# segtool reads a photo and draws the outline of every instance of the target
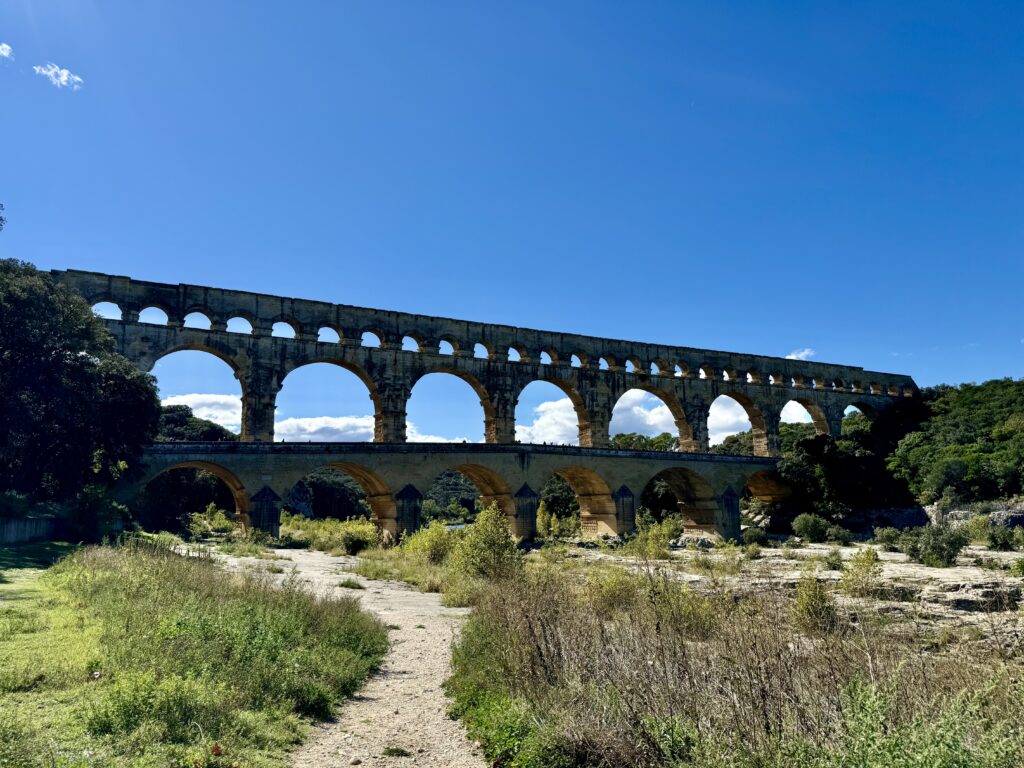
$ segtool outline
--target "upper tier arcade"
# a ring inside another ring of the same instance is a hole
[[[819,431],[838,435],[845,408],[853,404],[870,417],[918,391],[910,376],[864,370],[860,367],[605,338],[413,314],[186,284],[164,284],[99,273],[69,270],[52,272],[53,278],[82,294],[90,303],[111,302],[119,307],[122,319],[108,321],[122,353],[147,371],[163,356],[185,348],[208,351],[230,364],[243,390],[243,441],[272,441],[276,396],[287,373],[312,362],[330,362],[354,371],[367,385],[375,408],[375,442],[402,443],[406,436],[405,406],[415,381],[429,373],[449,372],[471,383],[484,408],[487,443],[515,443],[515,406],[523,389],[534,380],[554,383],[572,400],[578,417],[581,447],[606,447],[613,405],[626,390],[638,388],[656,395],[668,406],[676,421],[680,450],[695,452],[708,450],[707,412],[712,401],[722,393],[736,399],[750,416],[757,455],[778,454],[780,410],[792,399],[807,407]],[[168,318],[166,326],[139,322],[140,311],[152,307],[162,310]],[[209,329],[184,327],[185,316],[199,312],[209,320]],[[251,327],[251,333],[228,332],[228,321],[243,318]],[[270,335],[275,323],[286,323],[295,334],[291,339]],[[323,329],[330,329],[336,341],[319,341]]]

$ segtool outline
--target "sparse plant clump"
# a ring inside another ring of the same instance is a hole
[[[768,535],[764,528],[757,526],[749,526],[743,530],[742,537],[743,543],[749,545],[754,544],[765,547],[768,543]]]
[[[900,551],[899,546],[900,545],[901,533],[897,528],[890,527],[875,528],[874,537],[874,542],[886,552],[896,552]]]
[[[806,513],[802,513],[793,520],[792,526],[794,533],[802,539],[815,543],[820,543],[825,541],[830,527],[828,521],[817,515]]]
[[[907,531],[901,536],[901,549],[914,561],[932,567],[950,567],[956,564],[957,558],[961,551],[968,544],[968,538],[961,530],[939,525],[929,525]]]
[[[826,555],[824,559],[825,566],[828,570],[837,571],[842,571],[844,568],[844,563],[842,554],[838,548],[832,548]]]
[[[283,513],[281,520],[280,543],[284,546],[303,547],[335,554],[353,555],[380,543],[380,530],[369,518],[352,518],[344,521],[330,518],[312,519],[298,515]]]
[[[818,633],[826,633],[834,631],[840,625],[835,600],[826,586],[812,574],[805,574],[797,584],[793,614],[794,624],[807,632]]]
[[[848,595],[858,597],[868,597],[875,593],[882,570],[880,559],[877,552],[874,548],[868,547],[859,551],[848,560],[840,581],[840,589]]]
[[[670,544],[683,533],[682,521],[675,517],[668,517],[661,521],[640,518],[638,522],[636,535],[628,541],[624,548],[625,552],[640,558],[653,560],[670,558]]]
[[[210,503],[202,513],[196,513],[189,516],[188,530],[190,537],[194,540],[201,540],[213,536],[222,536],[232,533],[237,527],[233,519],[223,510],[217,508],[216,504]]]
[[[1004,525],[991,525],[988,530],[987,537],[988,548],[994,551],[1010,551],[1014,550],[1016,546],[1014,530]]]
[[[853,534],[847,529],[838,525],[830,525],[826,532],[826,540],[844,546],[850,544],[853,538]]]
[[[455,573],[468,578],[478,578],[494,580],[508,578],[521,572],[523,565],[522,557],[504,516],[495,503],[481,511],[474,522],[465,529],[465,533],[452,551],[451,568]]]
[[[402,543],[403,549],[409,553],[422,554],[428,562],[434,565],[441,565],[446,561],[455,547],[459,537],[457,533],[439,520],[434,520],[427,526],[415,532]]]

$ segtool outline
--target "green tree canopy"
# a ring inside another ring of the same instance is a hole
[[[238,441],[239,436],[217,423],[204,419],[195,416],[191,408],[186,405],[166,405],[161,407],[158,432],[156,440],[160,442],[193,441],[219,442]]]
[[[12,490],[46,500],[66,500],[90,483],[111,481],[155,434],[160,413],[154,380],[113,351],[113,339],[86,301],[25,262],[0,259],[0,490]]]

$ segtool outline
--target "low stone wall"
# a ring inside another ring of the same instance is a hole
[[[47,517],[26,517],[24,518],[0,518],[0,546],[36,541],[52,540],[58,538],[59,534],[63,529],[63,521],[57,518]]]

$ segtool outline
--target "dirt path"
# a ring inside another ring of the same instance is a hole
[[[323,594],[345,594],[358,596],[363,607],[394,628],[389,634],[391,646],[380,671],[370,679],[358,695],[343,705],[336,721],[317,727],[292,757],[293,768],[329,768],[353,765],[378,767],[425,766],[432,768],[485,768],[486,764],[478,748],[468,741],[461,723],[446,716],[448,702],[440,685],[448,675],[451,643],[467,610],[442,607],[438,595],[419,592],[397,582],[367,580],[343,570],[356,559],[300,550],[277,550],[286,560],[265,561],[248,558],[227,558],[230,568],[280,566],[288,573],[293,566],[314,591]],[[367,587],[364,591],[337,587],[338,581],[351,577]],[[409,756],[383,755],[388,748],[406,751]]]

